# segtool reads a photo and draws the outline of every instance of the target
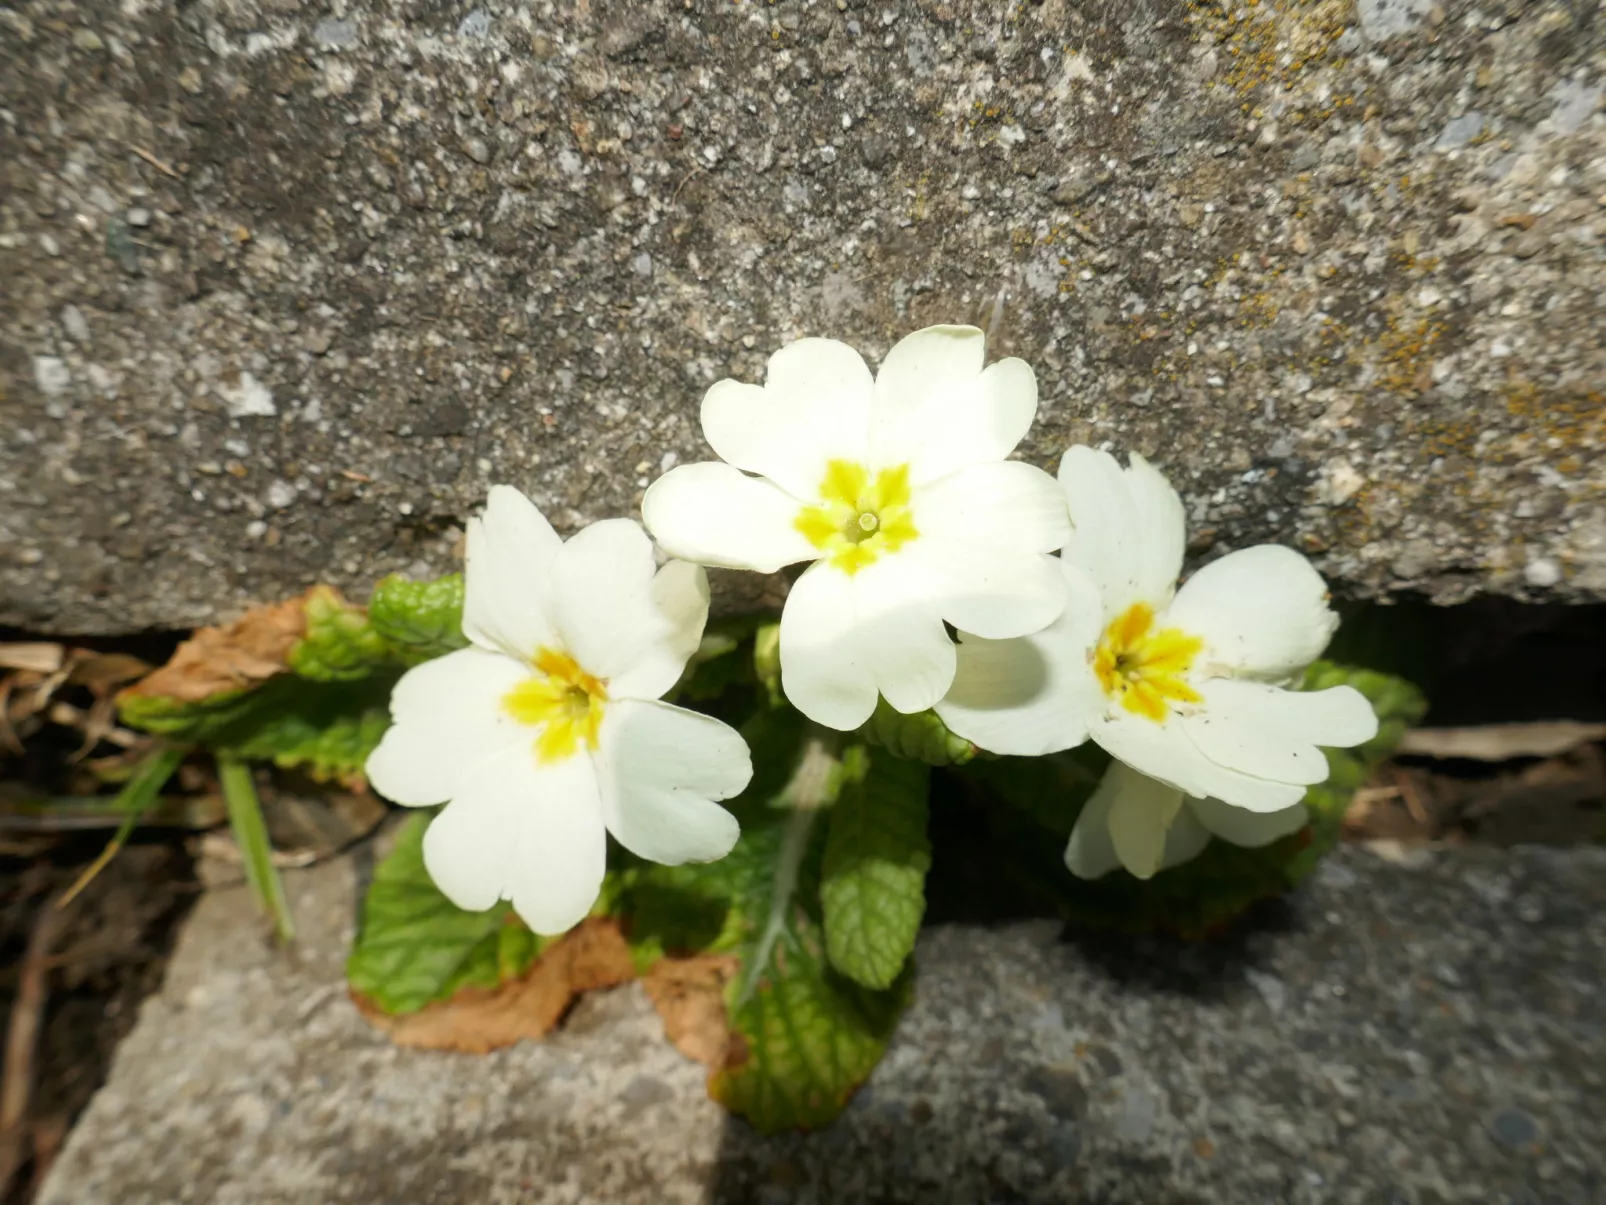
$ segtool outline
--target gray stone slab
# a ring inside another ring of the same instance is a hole
[[[702,391],[719,376],[759,377],[767,352],[802,333],[837,335],[878,357],[900,333],[935,321],[980,321],[1039,370],[1044,405],[1024,456],[1051,465],[1070,441],[1107,442],[1156,457],[1185,492],[1201,553],[1274,538],[1307,549],[1345,592],[1456,600],[1484,590],[1545,599],[1606,599],[1606,310],[1606,119],[1600,111],[1605,29],[1586,5],[1396,1],[1187,6],[1167,0],[889,0],[885,2],[476,4],[203,0],[179,6],[26,0],[0,13],[0,622],[63,634],[191,625],[326,579],[360,596],[383,571],[447,569],[463,523],[493,481],[526,487],[562,528],[633,510],[642,488],[668,464],[707,458],[695,418]]]
[[[702,1070],[669,1048],[643,995],[634,986],[586,999],[552,1039],[479,1058],[396,1050],[356,1016],[340,976],[355,903],[351,862],[289,875],[304,940],[291,955],[270,951],[243,890],[205,895],[180,940],[162,995],[151,1000],[51,1175],[39,1205],[271,1205],[541,1202],[1035,1202],[1422,1205],[1456,1202],[1586,1205],[1606,1198],[1606,850],[1439,853],[1407,868],[1354,849],[1337,854],[1305,889],[1226,939],[1202,945],[1062,940],[1050,924],[938,928],[921,938],[918,996],[882,1066],[836,1125],[816,1135],[761,1138],[705,1098]]]

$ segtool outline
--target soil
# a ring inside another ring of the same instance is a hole
[[[178,836],[166,839],[159,833],[124,848],[64,911],[48,956],[47,1003],[35,1038],[33,1087],[20,1127],[17,1166],[10,1187],[0,1188],[0,1204],[21,1205],[29,1201],[76,1117],[105,1078],[116,1046],[133,1026],[141,1002],[159,986],[177,928],[198,892],[191,860]],[[11,1018],[25,970],[30,939],[45,913],[100,852],[108,833],[85,833],[27,853],[0,854],[0,1003]]]

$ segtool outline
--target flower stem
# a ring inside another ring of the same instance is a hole
[[[799,807],[792,811],[783,835],[774,875],[766,923],[751,957],[744,962],[742,981],[734,999],[733,1008],[739,1008],[749,1000],[759,981],[762,971],[768,966],[776,946],[786,929],[786,919],[796,887],[802,860],[809,846],[809,838],[819,811],[816,807]]]
[[[840,784],[840,739],[837,733],[815,728],[804,742],[803,750],[787,791],[792,805],[776,861],[766,922],[751,957],[745,960],[742,979],[731,1006],[738,1009],[749,1000],[786,929],[788,911],[792,905],[803,859],[807,852],[813,827],[824,806],[832,802]]]

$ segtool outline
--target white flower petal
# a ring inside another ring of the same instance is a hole
[[[1259,848],[1305,827],[1309,819],[1307,810],[1303,804],[1271,812],[1255,812],[1233,806],[1215,798],[1189,799],[1185,806],[1211,834],[1231,844],[1248,848]]]
[[[1199,855],[1208,845],[1211,833],[1192,812],[1186,800],[1166,833],[1165,847],[1160,869],[1164,870],[1191,860]]]
[[[1365,697],[1348,685],[1315,692],[1288,691],[1260,682],[1213,678],[1197,685],[1203,701],[1198,710],[1180,718],[1182,728],[1201,753],[1221,766],[1261,778],[1307,785],[1324,781],[1329,775],[1328,761],[1318,746],[1347,747],[1369,740],[1377,731],[1376,715]]]
[[[562,546],[559,538],[534,504],[516,489],[506,486],[493,486],[483,515],[468,522],[463,631],[467,638],[483,648],[502,651],[515,658],[529,660],[538,647],[552,643],[553,630],[546,613],[548,564]]]
[[[1101,747],[1136,770],[1167,783],[1196,798],[1212,796],[1244,808],[1263,812],[1276,811],[1301,801],[1305,788],[1301,785],[1263,779],[1228,769],[1207,758],[1191,741],[1174,716],[1162,725],[1118,708],[1089,722],[1089,736]]]
[[[883,359],[875,376],[876,404],[924,404],[954,384],[974,378],[981,373],[985,358],[986,341],[984,332],[972,325],[937,325],[912,332],[894,345]]]
[[[1163,476],[1138,454],[1130,456],[1130,466],[1123,470],[1112,455],[1077,445],[1066,452],[1057,475],[1068,499],[1072,533],[1064,548],[1063,557],[1089,575],[1100,590],[1106,614],[1113,619],[1137,601],[1162,609],[1170,598],[1182,565],[1186,524],[1181,500]]]
[[[1037,412],[1036,377],[1028,364],[1018,359],[1006,359],[983,369],[986,336],[973,326],[937,326],[913,333],[891,348],[877,375],[871,450],[877,465],[910,464],[912,480],[917,484],[936,480],[960,467],[1007,458],[1024,436]]]
[[[1111,792],[1108,825],[1115,852],[1124,867],[1137,878],[1149,879],[1161,868],[1166,852],[1168,831],[1182,806],[1183,793],[1175,787],[1138,772],[1118,761],[1112,764],[1098,790]]]
[[[1326,584],[1308,561],[1294,550],[1278,545],[1262,545],[1234,552],[1198,570],[1178,592],[1164,621],[1207,641],[1201,666],[1213,671],[1277,681],[1288,680],[1320,656],[1338,625],[1338,616],[1329,608]]]
[[[659,699],[679,680],[691,655],[698,649],[707,621],[710,595],[706,573],[701,566],[676,559],[665,564],[653,578],[651,608],[659,626],[650,630],[650,639],[644,639],[628,657],[620,657],[622,668],[609,679],[609,690],[614,699]]]
[[[1097,592],[1084,576],[1068,566],[1061,566],[1068,598],[1064,614],[1044,631],[1011,640],[993,641],[962,632],[953,687],[934,709],[951,731],[996,754],[1035,756],[1075,747],[1087,738],[1087,719],[1102,710],[1105,696],[1091,669],[1089,655],[1101,632]]]
[[[550,608],[566,648],[583,669],[606,682],[611,696],[656,698],[673,685],[699,641],[706,621],[709,594],[702,568],[675,561],[656,572],[651,541],[634,520],[614,519],[596,522],[569,539],[551,564],[552,590]]]
[[[764,387],[728,380],[717,382],[705,396],[700,414],[705,437],[724,462],[767,477],[800,499],[815,499],[825,475],[826,462],[834,457],[861,463],[868,450],[873,379],[859,352],[836,340],[809,338],[791,343],[770,356]]]
[[[531,743],[519,742],[479,761],[465,777],[457,794],[426,831],[423,844],[425,865],[436,885],[456,905],[472,912],[487,909],[500,899],[511,898],[518,913],[533,930],[544,935],[564,932],[585,916],[598,896],[605,868],[606,836],[591,758],[576,755],[554,764],[541,764]]]
[[[963,630],[991,639],[1005,639],[1043,629],[1059,615],[1065,603],[1058,559],[1046,556],[1069,532],[1064,499],[1056,483],[1044,472],[1024,463],[999,461],[965,467],[933,483],[914,489],[911,501],[913,521],[920,534],[900,555],[924,575],[926,591],[944,619]]]
[[[579,753],[549,766],[538,764],[532,753],[527,762],[533,792],[517,833],[504,833],[504,839],[513,843],[514,856],[507,869],[509,896],[517,913],[534,932],[547,935],[565,932],[584,918],[598,899],[606,868],[607,838],[595,771],[591,757]]]
[[[502,698],[530,673],[528,667],[505,655],[470,646],[411,668],[396,684],[389,703],[393,723],[367,760],[365,771],[376,792],[406,807],[438,804],[451,798],[466,774],[483,757],[528,734],[502,707]]]
[[[1013,552],[1050,553],[1060,548],[1071,534],[1064,493],[1052,477],[1037,467],[1021,462],[1001,460],[968,466],[912,491],[911,508],[914,522],[923,537],[957,541]]]
[[[905,571],[897,556],[886,557],[850,576],[824,562],[811,567],[793,586],[783,610],[780,638],[783,689],[793,705],[814,721],[843,731],[858,727],[873,713],[878,692],[896,709],[906,713],[927,709],[942,697],[954,679],[955,651],[938,614],[921,593],[919,576]]]
[[[852,583],[859,639],[872,666],[879,692],[895,710],[907,714],[929,709],[946,694],[952,683],[956,666],[956,649],[932,600],[926,596],[926,582],[896,555],[882,558],[853,576]]]
[[[649,486],[642,503],[643,519],[652,535],[671,555],[701,564],[774,573],[785,565],[818,557],[818,550],[794,526],[802,505],[770,480],[746,476],[731,466],[715,461],[674,468]]]
[[[859,726],[874,711],[877,693],[873,666],[860,647],[851,578],[825,563],[816,563],[793,584],[784,605],[780,629],[780,652],[783,690],[791,704],[808,717],[829,727],[846,730]]]
[[[1120,864],[1111,836],[1108,822],[1111,805],[1115,797],[1113,788],[1105,789],[1109,779],[1109,771],[1084,806],[1073,828],[1065,853],[1065,861],[1069,870],[1078,877],[1090,880],[1099,878],[1116,869]],[[1113,763],[1109,770],[1114,770],[1119,763]]]
[[[736,817],[713,801],[738,795],[751,779],[752,769],[747,745],[736,730],[711,717],[658,702],[627,701],[607,708],[595,758],[607,828],[622,845],[641,858],[667,865],[717,860],[730,852],[740,834]]]
[[[1061,562],[1054,556],[1026,554],[933,538],[922,538],[906,553],[912,567],[917,564],[926,595],[937,614],[959,629],[990,639],[1004,639],[1039,631],[1062,615],[1067,602]]]

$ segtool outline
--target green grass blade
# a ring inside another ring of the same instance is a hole
[[[124,845],[141,819],[155,803],[160,792],[189,751],[183,746],[164,746],[142,761],[112,803],[113,809],[122,815],[122,821],[108,844],[61,898],[57,907],[64,907],[87,886]]]
[[[272,850],[249,763],[222,753],[218,759],[219,779],[232,829],[241,854],[248,882],[258,900],[272,918],[276,934],[281,942],[288,943],[294,939],[294,927],[280,876],[272,861]]]

